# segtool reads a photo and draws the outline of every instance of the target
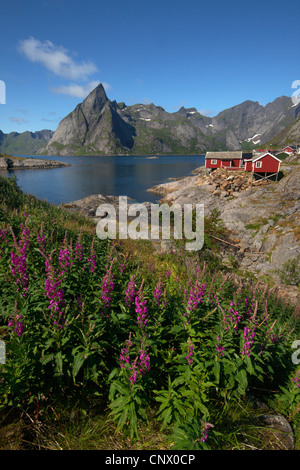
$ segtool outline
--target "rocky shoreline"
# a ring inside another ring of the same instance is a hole
[[[55,168],[68,167],[72,165],[66,163],[52,160],[47,160],[31,158],[22,158],[18,157],[2,156],[0,159],[0,171],[3,170],[29,169],[42,169]]]
[[[285,263],[300,255],[300,193],[299,189],[300,165],[282,165],[284,177],[278,182],[268,180],[251,183],[251,177],[244,173],[234,174],[230,171],[218,170],[209,173],[204,167],[197,169],[195,176],[191,176],[153,187],[149,190],[162,196],[160,202],[185,204],[190,203],[204,204],[205,215],[209,215],[213,209],[217,209],[226,228],[232,235],[232,243],[236,248],[233,254],[224,253],[223,260],[231,256],[235,256],[240,268],[257,274],[261,277],[278,281],[278,271],[283,269]],[[297,287],[290,287],[293,297],[298,297],[299,292]]]

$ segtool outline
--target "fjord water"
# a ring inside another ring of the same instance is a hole
[[[32,158],[50,159],[67,163],[72,166],[68,167],[45,169],[32,169],[1,172],[2,175],[16,176],[18,184],[25,193],[31,194],[43,200],[56,204],[71,202],[95,194],[122,196],[127,196],[138,202],[157,202],[161,197],[146,190],[155,185],[168,182],[170,178],[176,178],[191,175],[194,169],[204,165],[205,159],[204,155],[180,156],[174,155],[152,157],[142,156],[112,156],[108,157],[97,156],[48,157],[33,155]],[[24,155],[18,156],[30,157]]]

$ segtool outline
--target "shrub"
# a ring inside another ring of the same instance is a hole
[[[282,281],[286,284],[299,286],[300,284],[300,253],[298,256],[292,259],[291,259],[284,263],[282,270],[279,271],[279,275]]]

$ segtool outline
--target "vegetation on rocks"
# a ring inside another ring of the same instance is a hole
[[[149,241],[102,241],[95,237],[95,228],[92,221],[23,194],[12,179],[0,178],[0,278],[1,282],[0,313],[0,334],[7,347],[6,364],[0,364],[0,448],[105,449],[273,449],[274,441],[262,425],[262,415],[280,413],[288,421],[294,432],[295,445],[299,447],[299,417],[300,391],[299,366],[292,358],[294,341],[299,339],[299,310],[280,299],[275,290],[250,279],[241,279],[218,263],[213,263],[215,243],[213,235],[224,228],[215,212],[208,220],[204,251],[193,255],[185,253],[179,243],[169,252],[157,253]],[[12,419],[19,423],[18,433],[12,443],[9,432]],[[258,404],[263,401],[266,405],[262,410]]]

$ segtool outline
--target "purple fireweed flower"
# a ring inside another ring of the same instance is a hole
[[[295,377],[292,380],[292,382],[296,384],[297,388],[300,388],[300,371],[299,369],[296,373]]]
[[[153,295],[156,300],[156,303],[159,307],[161,303],[161,297],[162,293],[163,283],[162,281],[159,281],[155,288]]]
[[[27,254],[30,244],[30,231],[25,225],[21,225],[22,230],[20,239],[18,244],[12,229],[11,230],[13,236],[14,242],[14,247],[17,253],[11,252],[11,271],[16,280],[16,284],[19,285],[17,289],[19,292],[20,286],[24,289],[23,296],[26,297],[28,289],[28,281],[29,279],[27,271],[27,261],[26,263]]]
[[[0,233],[0,243],[2,243],[6,241],[7,239],[7,237],[9,230],[4,228],[3,231],[1,228]]]
[[[229,311],[229,315],[228,315],[232,325],[234,329],[237,329],[239,323],[242,318],[238,311],[233,308],[232,307]]]
[[[139,362],[138,360],[139,370],[140,374],[143,375],[148,371],[150,370],[150,357],[148,353],[147,352],[147,345],[143,345],[145,344],[143,342],[139,351]]]
[[[224,356],[224,352],[226,348],[225,347],[218,344],[216,346],[216,350],[219,354],[220,352],[222,356]],[[218,336],[217,335],[217,340],[218,342],[221,341],[220,337]]]
[[[135,282],[133,278],[133,276],[131,276],[130,280],[127,287],[125,295],[125,303],[129,306],[133,303],[135,295]]]
[[[14,332],[16,333],[19,338],[22,334],[25,328],[25,326],[22,320],[22,315],[17,313],[17,302],[15,302],[15,306],[14,315],[13,315],[9,318],[8,327],[13,327]]]
[[[129,334],[129,339],[125,341],[126,346],[122,349],[120,356],[120,366],[121,368],[125,367],[125,364],[129,364],[130,359],[129,355],[130,351],[130,349],[133,344],[131,340],[131,331]]]
[[[187,360],[189,365],[191,365],[193,361],[193,358],[192,358],[194,351],[194,345],[190,342],[190,338],[188,338],[188,355],[186,357]]]
[[[102,297],[101,297],[104,304],[104,307],[108,308],[110,306],[111,300],[112,298],[111,293],[114,288],[113,276],[111,272],[113,262],[112,262],[109,269],[108,270],[105,275],[102,282]]]
[[[143,294],[140,287],[138,294],[135,298],[135,310],[137,314],[137,322],[139,327],[142,328],[147,325],[148,320],[147,318],[148,310],[147,305],[147,301],[148,300],[144,299]]]
[[[83,257],[83,251],[84,247],[82,241],[82,239],[81,230],[79,234],[77,237],[77,239],[75,247],[75,259],[77,259],[80,261],[82,261]]]
[[[95,272],[96,268],[96,262],[95,258],[96,256],[94,246],[94,240],[93,240],[90,253],[90,258],[88,258],[88,261],[90,265],[90,270],[93,274]]]
[[[207,440],[208,434],[208,430],[214,427],[212,424],[203,421],[202,419],[202,424],[201,437],[200,441],[203,442],[205,442]]]
[[[244,327],[244,331],[243,335],[244,339],[244,343],[242,351],[242,355],[246,355],[250,356],[250,353],[251,347],[254,342],[255,333],[254,330],[249,329],[251,328]]]
[[[61,249],[59,255],[59,265],[61,269],[61,273],[63,276],[65,272],[71,265],[71,261],[70,250],[66,247],[65,247]]]
[[[127,262],[124,263],[119,266],[119,270],[122,274],[124,272],[127,266]]]
[[[128,380],[131,382],[131,386],[137,381],[138,377],[146,374],[150,369],[150,357],[147,351],[147,344],[146,346],[142,340],[141,342],[141,346],[137,355],[132,363],[130,363],[130,359],[129,355],[130,349],[133,343],[131,341],[131,332],[129,338],[126,342],[126,346],[122,350],[120,357],[120,367],[124,368],[127,363],[131,374]]]
[[[83,243],[82,245],[78,239],[75,246],[75,258],[79,260],[80,261],[82,260],[83,256]]]
[[[192,288],[191,287],[187,304],[187,309],[192,312],[193,311],[198,307],[199,303],[203,303],[203,298],[205,291],[206,287],[206,283],[200,286],[197,280]]]
[[[56,325],[61,322],[63,314],[62,309],[65,305],[64,297],[62,288],[60,288],[62,282],[60,277],[55,277],[55,272],[50,260],[46,257],[46,272],[47,276],[45,282],[45,295],[49,298],[50,302],[48,307],[51,311],[50,317],[53,318],[54,317],[53,323]],[[55,319],[58,318],[59,322]],[[59,327],[61,328],[61,324]]]
[[[134,361],[132,365],[129,368],[131,372],[131,377],[130,375],[129,380],[131,383],[132,386],[136,381],[138,377],[138,368],[137,364],[138,356],[137,356]]]

